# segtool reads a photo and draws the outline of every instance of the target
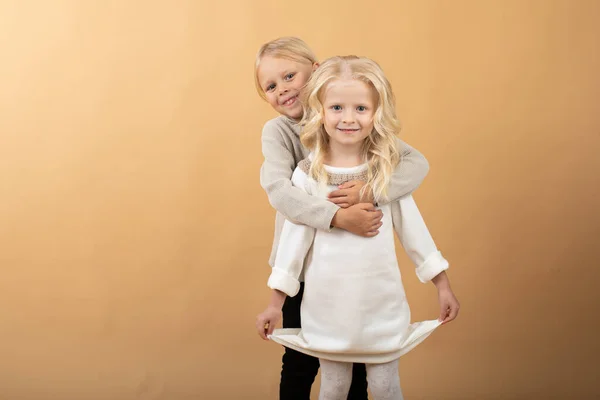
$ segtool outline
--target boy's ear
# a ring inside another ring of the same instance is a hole
[[[312,67],[313,72],[321,65],[317,62],[316,62],[314,63],[313,64],[313,69]]]

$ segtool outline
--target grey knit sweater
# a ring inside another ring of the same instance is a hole
[[[283,223],[285,218],[293,222],[303,224],[321,230],[329,230],[333,218],[339,207],[331,202],[308,194],[302,190],[293,186],[291,180],[292,175],[298,163],[308,157],[309,150],[303,147],[299,137],[300,129],[294,121],[284,116],[279,116],[267,122],[264,126],[262,134],[262,149],[264,161],[260,171],[260,179],[261,185],[266,192],[270,203],[276,210],[275,233],[269,264],[273,266]],[[429,170],[429,164],[422,154],[398,138],[401,160],[392,176],[388,192],[388,202],[397,200],[401,197],[414,191],[422,182]]]

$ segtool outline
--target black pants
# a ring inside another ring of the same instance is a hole
[[[282,367],[280,387],[280,400],[310,400],[311,387],[318,372],[319,366],[319,360],[316,358],[285,347],[285,352],[282,359]],[[287,297],[283,307],[283,328],[297,328],[301,327],[300,309],[304,287],[304,283],[302,283],[298,294],[294,297]],[[348,396],[348,400],[368,400],[367,390],[366,369],[364,364],[354,364],[352,382]]]

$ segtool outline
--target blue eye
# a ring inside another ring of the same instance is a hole
[[[291,73],[285,76],[286,81],[287,80],[288,80],[292,79],[295,75],[295,73]]]
[[[336,111],[339,111],[343,108],[339,105],[335,105],[331,107],[332,109]]]
[[[359,112],[363,112],[366,111],[366,107],[364,106],[358,106],[357,109]]]
[[[275,84],[272,84],[268,86],[267,87],[265,90],[267,92],[273,90],[275,88]]]

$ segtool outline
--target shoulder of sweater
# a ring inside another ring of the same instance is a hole
[[[273,133],[283,134],[287,136],[295,135],[295,132],[293,122],[288,118],[280,115],[266,122],[263,127],[263,134],[275,134]]]
[[[276,131],[280,132],[284,131],[287,133],[294,133],[294,125],[292,121],[288,118],[281,115],[271,119],[266,122],[263,127],[263,132],[268,131]]]

